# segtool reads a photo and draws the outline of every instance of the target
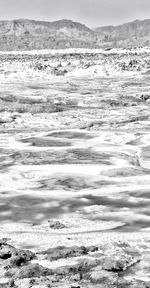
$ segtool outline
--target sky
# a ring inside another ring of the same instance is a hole
[[[83,23],[91,28],[100,26],[111,25],[116,25],[131,21],[138,19],[150,19],[150,0],[0,0],[0,20],[7,20],[25,18],[30,19],[52,21],[62,19],[69,19]]]

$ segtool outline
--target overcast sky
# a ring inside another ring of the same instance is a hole
[[[25,18],[51,21],[61,19],[69,19],[81,22],[91,27],[106,25],[113,25],[122,23],[130,21],[137,19],[141,19],[150,18],[150,0],[0,0],[0,19],[10,19]]]

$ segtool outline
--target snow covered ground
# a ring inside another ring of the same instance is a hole
[[[148,245],[150,239],[149,230],[150,217],[149,213],[150,201],[149,195],[150,183],[150,147],[149,143],[150,121],[149,107],[150,103],[150,48],[142,48],[131,50],[112,50],[108,51],[94,50],[38,51],[0,53],[0,188],[0,230],[1,238],[6,237],[11,238],[10,243],[22,248],[31,248],[35,251],[62,245],[69,246],[76,245],[96,245],[100,242],[105,244],[125,240],[130,242],[136,246],[141,241],[144,245]],[[49,227],[49,221],[60,221],[66,228],[56,231]]]

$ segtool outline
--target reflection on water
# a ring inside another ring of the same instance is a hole
[[[46,131],[39,131],[31,127],[32,132],[28,134],[29,123],[17,118],[16,125],[27,124],[21,132],[15,127],[15,133],[1,134],[0,145],[0,222],[29,222],[36,224],[45,222],[51,218],[61,218],[64,214],[79,213],[88,219],[93,221],[115,222],[117,231],[140,231],[140,229],[148,229],[150,225],[150,198],[149,194],[150,184],[150,177],[149,114],[149,105],[140,99],[140,93],[149,89],[146,79],[144,77],[142,82],[119,79],[91,79],[82,78],[68,80],[61,83],[52,83],[48,85],[24,85],[29,94],[40,93],[46,97],[50,97],[50,92],[55,90],[55,98],[60,97],[61,90],[61,97],[68,109],[54,114],[57,119],[54,129],[47,127]],[[64,121],[68,121],[65,130]],[[9,89],[18,89],[13,87]]]

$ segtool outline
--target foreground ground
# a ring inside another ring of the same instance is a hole
[[[150,165],[149,126],[150,114],[149,110],[150,100],[150,51],[146,49],[128,51],[124,50],[101,51],[89,50],[74,50],[51,52],[0,53],[0,198],[0,259],[1,287],[77,287],[150,287],[150,282],[149,268],[150,264],[150,239],[149,230],[150,216],[149,211]]]

